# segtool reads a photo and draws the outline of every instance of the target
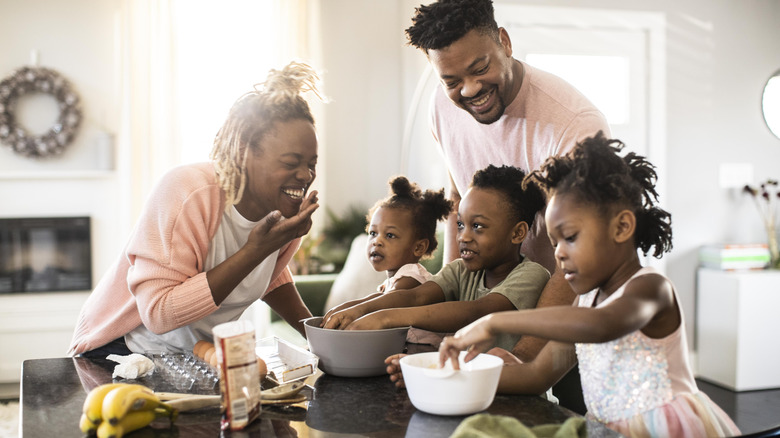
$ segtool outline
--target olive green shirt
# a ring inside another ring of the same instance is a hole
[[[483,297],[490,293],[495,293],[503,295],[513,304],[516,309],[535,309],[539,297],[550,276],[549,271],[539,264],[525,258],[522,262],[515,267],[504,280],[489,290],[485,285],[485,270],[473,271],[467,270],[465,264],[461,259],[457,259],[443,267],[431,280],[441,287],[446,301],[473,301]],[[521,337],[516,335],[502,334],[497,339],[496,346],[506,349],[510,351]]]

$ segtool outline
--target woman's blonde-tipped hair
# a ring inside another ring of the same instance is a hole
[[[233,105],[226,120],[216,136],[210,157],[214,162],[220,186],[226,194],[226,205],[234,205],[240,201],[246,184],[246,163],[250,151],[260,151],[263,137],[273,128],[275,123],[301,119],[315,123],[307,102],[301,95],[306,92],[312,92],[321,100],[325,100],[316,86],[320,78],[308,64],[292,62],[280,71],[271,69],[265,82],[255,85],[254,90],[241,96]]]

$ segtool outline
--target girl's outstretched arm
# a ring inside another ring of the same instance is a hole
[[[355,320],[369,313],[379,310],[393,308],[415,307],[444,301],[445,297],[443,292],[440,286],[434,282],[429,281],[419,286],[411,289],[397,290],[391,293],[387,293],[375,298],[333,314],[326,320],[323,321],[323,327],[329,329],[344,329],[348,326]]]
[[[398,327],[411,326],[429,331],[450,333],[459,329],[483,316],[494,312],[509,311],[514,309],[512,302],[502,294],[492,293],[473,301],[449,301],[408,308],[391,308],[375,311],[356,320],[346,328],[350,330],[371,330]],[[394,291],[390,295],[402,293],[407,291]],[[425,284],[437,284],[432,281]]]
[[[338,312],[349,308],[378,297],[384,293],[406,289],[411,289],[420,285],[421,283],[412,277],[402,277],[395,281],[387,291],[383,292],[376,292],[358,299],[348,301],[339,305],[335,306],[326,312],[323,318],[323,322],[329,320],[332,315]]]
[[[375,292],[364,297],[348,301],[333,307],[326,312],[323,318],[323,321],[327,321],[334,314],[340,311],[344,310],[362,303],[382,295],[382,292]]]
[[[549,341],[533,361],[523,363],[519,361],[508,363],[505,359],[505,365],[502,370],[498,389],[499,393],[540,395],[545,392],[562,378],[576,363],[576,354],[573,344],[554,341]],[[464,328],[451,337],[445,337],[439,348],[441,366],[448,360],[451,360],[455,369],[459,368],[457,359],[460,351],[467,350],[466,361],[470,360],[491,347],[496,334],[490,332],[483,318]]]
[[[635,278],[628,283],[622,296],[601,307],[595,308],[568,306],[555,306],[546,308],[495,313],[484,317],[475,323],[487,324],[485,330],[491,334],[504,333],[535,336],[567,343],[597,343],[606,342],[619,338],[637,330],[641,330],[650,337],[662,337],[672,333],[679,325],[680,319],[671,285],[664,277],[652,273]]]

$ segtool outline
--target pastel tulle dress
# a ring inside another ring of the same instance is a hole
[[[588,416],[604,423],[609,427],[629,437],[719,437],[739,435],[739,430],[730,418],[705,394],[698,390],[689,363],[684,321],[681,314],[681,323],[675,332],[662,339],[651,338],[638,331],[606,343],[576,344],[576,348],[585,402],[588,409]],[[579,307],[592,307],[597,294],[596,289],[579,297]],[[601,307],[621,296],[625,289],[625,284],[614,293],[596,307]],[[631,279],[658,271],[651,268],[641,268]],[[675,300],[679,301],[675,290]]]

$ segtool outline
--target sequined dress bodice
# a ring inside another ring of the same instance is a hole
[[[688,363],[684,321],[671,335],[661,339],[650,338],[640,331],[633,332],[621,338],[606,343],[576,344],[584,397],[589,413],[604,422],[623,420],[660,407],[670,402],[678,392],[697,392]],[[579,297],[579,307],[591,307],[598,291],[594,290]],[[626,284],[597,306],[601,307],[622,296]],[[632,278],[654,272],[651,268],[642,268]]]

